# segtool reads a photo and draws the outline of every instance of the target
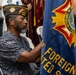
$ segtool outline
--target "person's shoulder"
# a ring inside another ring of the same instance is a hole
[[[5,33],[5,34],[0,37],[0,44],[1,42],[5,43],[9,41],[15,40],[16,39],[12,36],[13,35],[8,32]]]
[[[4,35],[0,37],[0,46],[4,47],[3,46],[6,44],[8,38]]]
[[[12,36],[8,35],[4,35],[0,37],[0,46],[1,48],[5,47],[6,48],[10,48],[15,47],[18,43]]]
[[[7,35],[3,35],[0,37],[0,41],[5,41],[7,38],[8,40]]]

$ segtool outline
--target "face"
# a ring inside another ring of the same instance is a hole
[[[23,31],[21,30],[26,30],[27,26],[27,22],[26,18],[22,17],[24,16],[19,15],[15,17],[17,18],[14,19],[15,23],[14,21],[15,25],[14,23],[14,28],[19,32]]]

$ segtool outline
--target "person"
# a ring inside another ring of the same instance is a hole
[[[76,3],[75,5],[76,1],[76,0],[72,0],[73,10],[74,21],[75,27],[75,34],[76,32]],[[76,75],[76,51],[74,52],[75,54],[75,75]],[[76,41],[76,34],[75,36],[75,43]]]
[[[76,3],[75,5],[76,1],[76,0],[72,0],[73,10],[73,15],[76,16]]]
[[[76,3],[75,5],[76,1],[76,0],[72,0],[73,10],[74,19],[75,27],[76,29]]]
[[[0,4],[0,9],[1,11],[2,7]]]
[[[28,13],[28,9],[27,6],[23,5],[18,5],[11,4],[3,6],[3,10],[5,18],[5,19],[7,26],[7,31],[4,35],[0,37],[0,67],[3,73],[3,75],[37,75],[35,71],[33,70],[32,69],[30,64],[34,62],[40,62],[41,50],[43,44],[42,40],[34,49],[31,49],[28,42],[26,38],[20,36],[21,31],[25,29],[26,29],[27,25],[27,21],[26,18]]]
[[[3,23],[3,32],[2,30],[3,34],[2,32],[3,36],[6,31],[7,31],[7,27],[5,22],[5,18],[3,12],[2,7],[5,5],[11,4],[22,5],[22,4],[21,0],[2,0],[1,2],[0,0],[1,5],[0,3],[0,9],[2,17],[4,18]],[[32,9],[32,5],[31,4],[27,4],[28,8],[28,10],[31,10]]]
[[[31,39],[26,35],[26,31],[22,31],[20,34],[21,36],[26,38],[28,40],[29,44],[32,49],[34,48],[34,45]]]
[[[34,48],[34,44],[30,37],[28,37],[28,34],[27,34],[29,29],[26,30],[26,31],[22,31],[20,35],[27,38],[26,39],[27,39],[30,45],[31,48]],[[22,5],[27,5],[29,8],[30,11],[32,10],[32,4],[31,3],[28,3],[28,1],[27,0],[21,0],[22,3]],[[29,21],[29,18],[28,18]],[[29,15],[29,14],[28,14]],[[29,17],[29,16],[28,16]],[[29,25],[29,24],[28,24]]]

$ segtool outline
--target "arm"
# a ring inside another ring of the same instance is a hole
[[[73,10],[73,15],[76,16],[76,0],[72,0]]]
[[[76,0],[72,0],[73,10],[74,19],[75,27],[76,29]]]
[[[1,11],[2,7],[0,4],[0,9]]]
[[[42,42],[41,43],[37,45],[34,49],[29,52],[28,51],[24,51],[20,56],[17,61],[19,62],[23,62],[28,63],[34,62],[39,58],[41,54]]]
[[[36,63],[40,63],[41,59],[41,55],[35,62]]]

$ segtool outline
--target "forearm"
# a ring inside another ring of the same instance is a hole
[[[76,16],[76,0],[72,0],[73,10],[73,15]]]
[[[19,62],[23,62],[28,63],[35,62],[41,55],[42,41],[41,43],[34,48],[34,49],[29,52],[25,50],[20,56],[17,60]]]
[[[41,62],[41,56],[34,62],[39,63]]]
[[[75,27],[76,29],[76,0],[72,0],[73,10],[74,19]]]
[[[0,5],[0,11],[2,9],[2,5]]]
[[[30,53],[32,60],[36,61],[41,55],[42,42],[39,44],[32,50],[31,51]]]

